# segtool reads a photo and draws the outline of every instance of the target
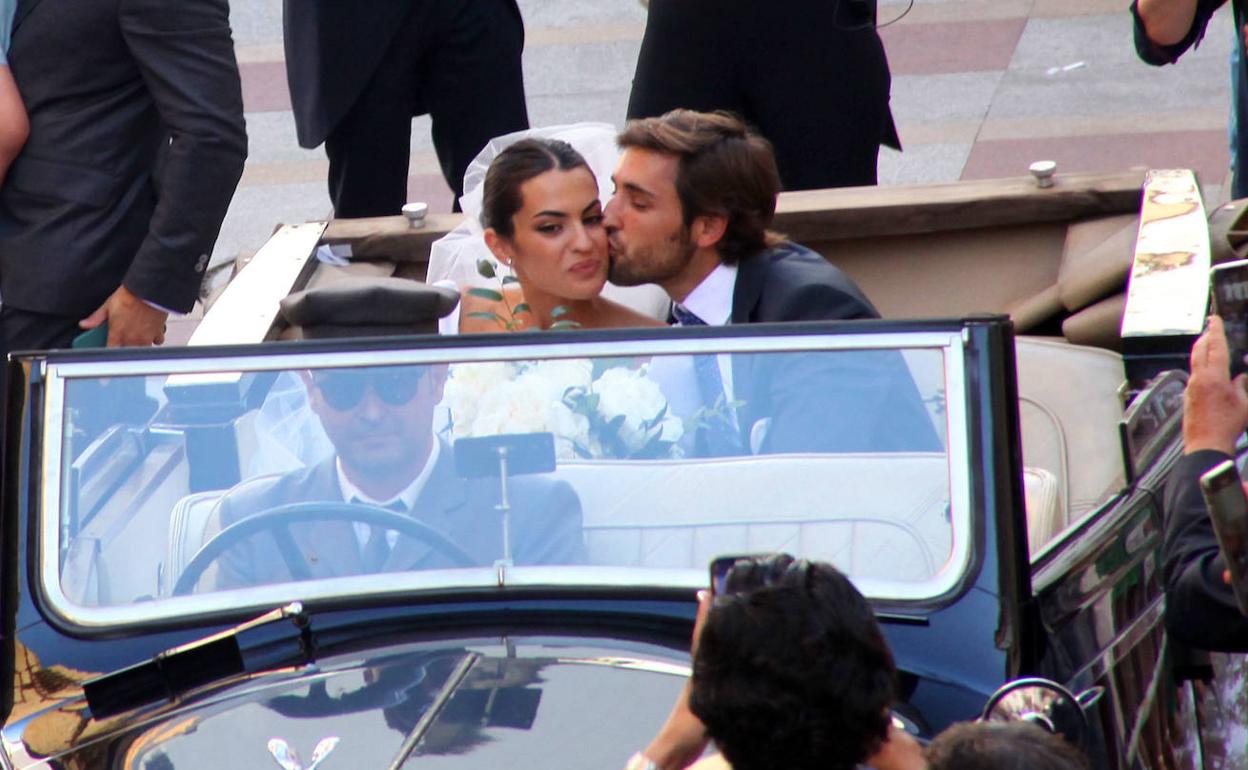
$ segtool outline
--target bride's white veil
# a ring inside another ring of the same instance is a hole
[[[459,199],[465,218],[459,226],[432,244],[427,279],[429,283],[450,279],[459,287],[493,284],[478,274],[476,266],[479,258],[497,262],[485,244],[480,219],[485,175],[495,156],[509,145],[524,138],[553,138],[568,142],[585,158],[597,180],[600,198],[605,205],[611,194],[611,177],[619,155],[616,143],[617,130],[611,124],[588,122],[575,124],[534,128],[501,136],[491,140],[468,166],[464,179],[464,195]],[[659,320],[666,320],[671,300],[659,286],[618,287],[608,283],[603,290],[604,296]],[[504,275],[508,269],[498,266]]]

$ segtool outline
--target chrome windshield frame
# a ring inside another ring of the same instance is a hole
[[[121,606],[83,606],[71,600],[62,588],[60,575],[61,509],[63,494],[66,388],[72,380],[102,377],[169,376],[171,382],[214,382],[244,373],[308,368],[423,364],[718,353],[773,353],[879,349],[943,351],[952,546],[949,555],[933,579],[920,583],[854,579],[862,593],[893,605],[936,603],[959,588],[973,560],[974,526],[971,509],[970,437],[968,428],[965,338],[959,327],[938,330],[846,332],[834,334],[804,333],[764,335],[673,336],[591,340],[554,339],[513,345],[443,344],[423,348],[327,350],[276,349],[267,345],[250,352],[185,349],[185,354],[106,360],[48,360],[43,368],[42,462],[35,569],[42,600],[57,622],[84,634],[122,627],[145,628],[254,611],[288,601],[342,600],[366,594],[370,597],[444,596],[461,592],[504,591],[510,588],[571,589],[696,590],[705,584],[705,570],[582,566],[482,568],[387,573],[272,585],[161,599]]]

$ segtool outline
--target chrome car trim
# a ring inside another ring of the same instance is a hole
[[[270,331],[279,311],[279,303],[317,263],[313,256],[326,225],[323,221],[303,224],[282,226],[261,248],[246,266],[226,287],[191,336],[188,346],[200,346],[245,341],[261,342]]]
[[[339,736],[330,736],[320,740],[315,747],[307,765],[303,764],[297,750],[284,739],[279,737],[271,738],[267,743],[267,750],[274,759],[283,770],[315,770],[334,749],[340,741]]]
[[[692,670],[690,665],[681,665],[646,659],[627,657],[564,658],[560,657],[555,659],[559,664],[594,666],[609,668],[632,670],[687,677],[691,676]]]
[[[302,600],[347,598],[362,595],[385,598],[421,594],[438,595],[495,590],[501,598],[508,589],[614,587],[640,590],[701,589],[705,583],[705,570],[608,567],[509,567],[502,587],[496,567],[366,575],[253,587],[115,606],[94,607],[77,604],[67,596],[60,583],[61,544],[69,540],[60,532],[64,431],[65,391],[69,380],[96,377],[176,374],[211,377],[223,371],[268,371],[307,368],[417,364],[468,361],[559,359],[604,356],[890,349],[903,350],[943,350],[952,548],[938,573],[929,582],[913,583],[866,578],[854,579],[861,592],[876,599],[905,602],[926,601],[945,596],[956,588],[972,557],[969,445],[964,346],[959,332],[916,332],[836,335],[779,335],[766,337],[653,339],[591,342],[574,346],[562,343],[486,347],[266,354],[205,358],[188,351],[186,358],[49,363],[46,373],[42,476],[37,557],[38,583],[51,614],[66,626],[87,633],[126,626],[159,626],[175,618],[180,621],[271,609],[275,604]]]
[[[294,344],[287,353],[283,344],[267,345],[252,355],[206,356],[188,347],[185,356],[97,361],[49,362],[48,375],[64,378],[157,375],[199,375],[214,383],[222,373],[237,371],[277,371],[290,369],[495,361],[584,358],[602,356],[752,353],[884,349],[898,350],[960,348],[960,335],[945,331],[823,335],[811,334],[734,337],[685,337],[674,339],[643,339],[585,341],[570,345],[571,341],[503,346],[439,346],[430,348],[342,351],[299,351]]]
[[[1072,686],[1085,672],[1094,682],[1109,677],[1115,665],[1125,659],[1133,648],[1162,624],[1165,604],[1164,596],[1155,598],[1126,628],[1120,630],[1098,655],[1086,664],[1080,673],[1073,677],[1067,685]]]

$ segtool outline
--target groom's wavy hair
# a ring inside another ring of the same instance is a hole
[[[482,209],[480,217],[483,228],[493,228],[501,237],[510,238],[514,235],[513,217],[523,207],[522,184],[550,170],[568,171],[583,167],[594,176],[584,157],[568,143],[562,140],[545,138],[526,138],[509,145],[496,156],[488,168],[484,182]]]
[[[685,226],[689,228],[695,218],[702,215],[722,215],[727,221],[725,232],[718,246],[721,262],[735,264],[782,240],[782,236],[769,231],[775,212],[780,180],[773,150],[769,142],[734,114],[725,111],[707,112],[677,109],[660,116],[629,121],[617,140],[622,149],[637,148],[678,157],[676,187]]]

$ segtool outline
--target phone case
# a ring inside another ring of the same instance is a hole
[[[1243,357],[1248,350],[1248,260],[1239,260],[1215,266],[1211,271],[1211,295],[1213,299],[1214,311],[1223,320],[1230,352],[1230,369],[1232,377],[1248,370]]]
[[[1240,613],[1248,617],[1248,500],[1245,496],[1238,471],[1233,460],[1226,460],[1201,476],[1201,488],[1220,548],[1231,577],[1231,585]]]

